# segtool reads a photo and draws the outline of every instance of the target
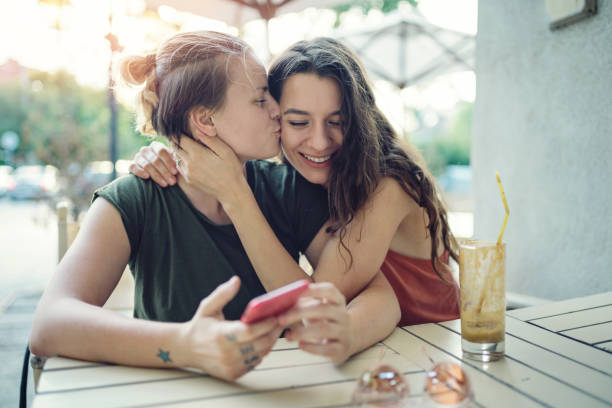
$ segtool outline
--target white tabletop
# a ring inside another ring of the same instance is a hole
[[[404,374],[413,395],[421,395],[427,369],[432,368],[430,358],[437,362],[449,361],[461,364],[472,382],[475,394],[474,407],[612,407],[612,292],[508,312],[506,322],[506,355],[501,361],[482,363],[462,359],[460,343],[460,320],[398,328],[384,341],[357,355],[338,368],[320,357],[305,353],[283,339],[279,339],[274,349],[257,368],[234,383],[229,383],[192,371],[164,369],[146,369],[85,362],[55,357],[47,362],[40,378],[33,406],[37,408],[83,406],[92,407],[226,407],[247,406],[252,407],[328,407],[349,406],[357,379],[363,371],[379,363],[390,364]]]

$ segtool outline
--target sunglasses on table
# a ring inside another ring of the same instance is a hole
[[[392,367],[385,364],[377,366],[364,372],[359,379],[353,395],[352,403],[358,406],[387,407],[432,407],[461,408],[468,407],[474,399],[472,388],[468,377],[460,365],[449,362],[441,362],[434,365],[430,370],[426,370],[426,382],[423,392],[418,394],[411,394],[408,384],[402,374]]]

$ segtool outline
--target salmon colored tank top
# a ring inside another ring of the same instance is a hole
[[[399,302],[401,310],[401,319],[398,326],[402,326],[451,320],[459,318],[459,289],[457,284],[449,273],[445,273],[446,279],[452,283],[447,283],[440,279],[433,268],[431,260],[409,257],[390,250],[380,268],[393,288]],[[444,263],[448,263],[448,255],[446,252],[441,258]]]

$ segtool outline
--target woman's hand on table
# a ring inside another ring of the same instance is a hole
[[[179,163],[179,171],[188,182],[194,185],[200,190],[217,198],[223,205],[234,203],[240,199],[240,192],[245,188],[250,191],[244,172],[244,167],[232,149],[217,136],[212,137],[196,131],[193,139],[186,137],[181,138],[180,149],[175,154]]]
[[[236,276],[228,281],[220,285],[207,297],[202,300],[193,318],[188,322],[184,323],[179,338],[180,356],[185,361],[180,361],[179,365],[198,368],[213,376],[229,381],[235,380],[249,371],[260,363],[263,357],[269,353],[282,331],[276,318],[270,318],[257,323],[248,325],[238,321],[225,321],[221,310],[237,293],[241,282]]]
[[[344,295],[332,284],[327,282],[311,284],[309,288],[301,297],[297,305],[279,317],[279,322],[282,327],[293,326],[285,335],[288,341],[298,341],[301,349],[307,352],[327,357],[334,363],[338,364],[344,362],[351,354],[350,322]]]
[[[151,178],[158,184],[163,187],[175,184],[178,170],[170,149],[160,142],[154,141],[148,146],[141,147],[134,157],[129,167],[129,171],[138,177],[145,179]]]

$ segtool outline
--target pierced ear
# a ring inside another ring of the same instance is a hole
[[[200,106],[195,108],[191,110],[190,115],[190,120],[194,137],[195,137],[198,132],[210,137],[217,136],[217,131],[213,119],[212,113],[209,109]]]

